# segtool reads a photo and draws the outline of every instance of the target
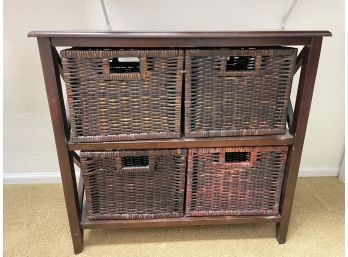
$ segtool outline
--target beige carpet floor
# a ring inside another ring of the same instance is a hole
[[[87,230],[85,234],[85,242],[84,251],[78,256],[121,256],[132,257],[141,256],[158,257],[165,256],[244,257],[289,257],[339,257],[344,255],[344,184],[335,178],[301,178],[298,183],[290,225],[287,243],[280,246],[275,239],[275,224],[220,225],[216,226],[204,226],[173,228],[123,229],[111,230]],[[8,257],[73,256],[72,246],[61,185],[56,184],[44,185],[4,185],[4,256]]]

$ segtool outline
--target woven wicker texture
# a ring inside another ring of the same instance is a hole
[[[243,215],[275,215],[279,213],[279,202],[288,148],[287,146],[282,146],[278,147],[247,147],[225,148],[206,148],[190,149],[188,155],[188,169],[186,207],[186,216],[193,216]]]
[[[279,48],[251,49],[230,49],[190,50],[186,51],[185,69],[186,69],[185,82],[185,137],[194,137],[234,136],[276,134],[285,134],[287,110],[296,58],[297,49],[278,47]]]
[[[129,140],[159,138],[180,138],[180,126],[182,79],[184,56],[183,51],[171,50],[118,50],[73,48],[61,51],[63,69],[67,90],[68,102],[71,119],[71,142],[95,142]],[[134,60],[120,62],[126,57]]]
[[[150,151],[120,151],[98,152],[81,152],[81,160],[83,176],[85,181],[85,185],[86,201],[89,207],[88,212],[88,218],[93,220],[98,219],[138,219],[157,218],[178,217],[183,216],[186,161],[187,150],[162,150]]]

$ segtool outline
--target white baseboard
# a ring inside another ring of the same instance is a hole
[[[55,183],[61,183],[61,176],[59,172],[44,172],[30,173],[24,172],[26,173],[4,173],[3,176],[3,183],[6,184],[36,184]],[[78,178],[80,172],[76,170],[76,177]]]
[[[299,173],[299,177],[309,177],[328,176],[332,176],[336,177],[338,176],[340,167],[330,166],[303,166],[305,167],[300,167]]]
[[[4,173],[3,178],[4,184],[31,184],[52,183],[61,183],[61,177],[59,172],[44,172],[30,173],[24,172],[26,173]],[[299,175],[301,177],[327,176],[331,176],[338,177],[340,167],[330,166],[305,166],[300,168]],[[79,175],[79,171],[77,171],[76,176],[78,179]]]

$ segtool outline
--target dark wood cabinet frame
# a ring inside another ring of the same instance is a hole
[[[285,243],[288,229],[294,195],[313,92],[323,37],[332,35],[329,31],[274,31],[252,32],[92,32],[44,32],[30,32],[28,37],[37,37],[48,101],[53,128],[70,228],[75,254],[80,253],[83,249],[83,233],[84,229],[127,227],[151,227],[220,224],[276,222],[276,237],[279,243]],[[304,46],[297,59],[296,72],[301,68],[299,84],[294,109],[289,104],[288,121],[289,131],[284,135],[213,138],[154,140],[96,143],[69,143],[69,134],[70,126],[67,120],[60,77],[63,76],[60,57],[55,47],[133,47],[152,48],[161,47],[190,48],[199,47],[272,46],[283,45]],[[206,217],[189,217],[145,220],[107,220],[89,221],[86,216],[86,208],[83,204],[84,183],[81,175],[78,186],[75,177],[74,163],[80,168],[79,155],[74,151],[81,150],[149,149],[159,149],[205,147],[257,146],[258,145],[289,145],[289,151],[281,197],[280,208],[280,214],[276,216],[228,216]]]

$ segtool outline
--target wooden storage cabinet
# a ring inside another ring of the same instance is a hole
[[[37,37],[59,161],[70,228],[75,254],[83,250],[83,230],[96,228],[174,226],[273,222],[277,223],[276,236],[279,243],[285,243],[317,69],[323,36],[332,36],[329,31],[285,31],[275,32],[189,32],[185,33],[73,32],[32,32],[28,35]],[[234,85],[234,98],[239,94],[252,100],[253,87],[259,88],[263,92],[255,96],[259,101],[246,103],[242,106],[231,104],[225,85]],[[276,57],[280,52],[285,53],[285,59],[273,67],[273,71],[257,82],[259,71],[266,67],[264,62]],[[292,77],[299,69],[301,73],[294,110],[289,100]],[[161,106],[143,105],[141,101],[127,107],[127,103],[152,95],[156,99],[161,96]],[[72,118],[70,125],[64,105],[63,90],[59,76],[63,78],[68,90],[69,106]],[[138,58],[140,64],[120,63],[120,57]],[[78,186],[75,179],[74,163],[82,170]],[[277,84],[274,90],[281,88],[278,93],[263,91],[270,84]],[[223,127],[224,113],[231,114],[232,121]],[[163,85],[169,87],[164,92],[157,91],[150,85]],[[296,50],[278,46],[299,46],[304,46],[296,57]],[[73,47],[72,50],[64,50],[60,56],[56,47]],[[233,127],[239,114],[244,119],[239,126]],[[270,51],[272,57],[260,58],[262,51]],[[223,91],[213,92],[215,84]],[[201,92],[199,87],[203,83],[206,91]],[[289,131],[283,130],[287,119]],[[252,116],[257,107],[260,115]],[[218,114],[215,120],[210,118],[214,113]],[[235,53],[225,49],[239,49]],[[212,52],[208,48],[221,49]],[[266,113],[265,119],[257,119]],[[247,90],[239,88],[242,83]],[[87,199],[84,204],[84,191]],[[98,51],[106,48],[110,51]],[[224,104],[219,104],[220,97]]]

